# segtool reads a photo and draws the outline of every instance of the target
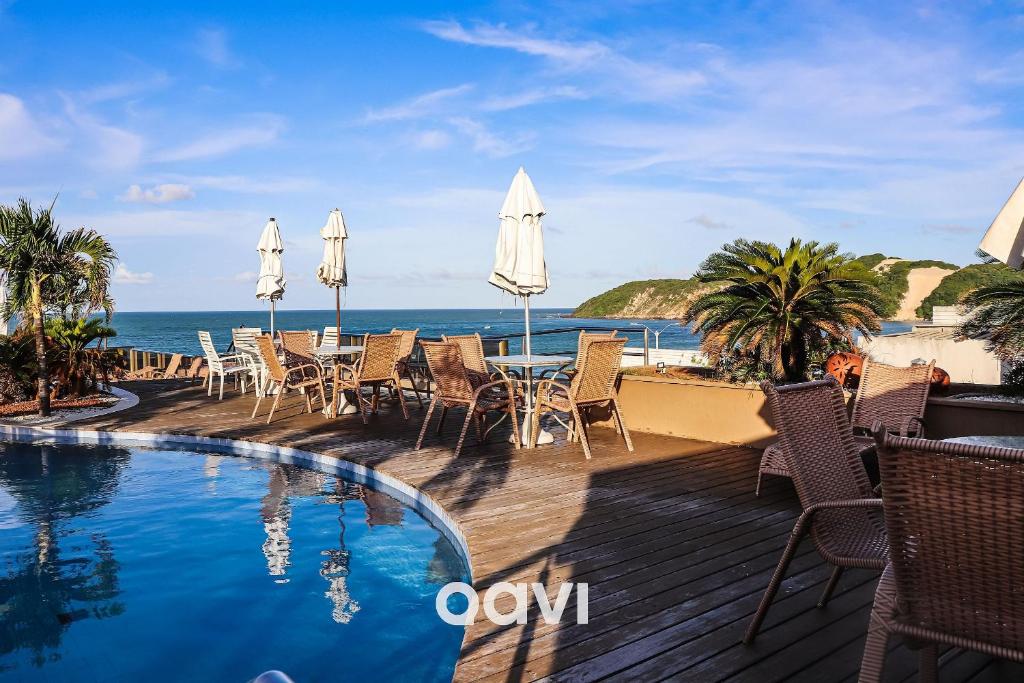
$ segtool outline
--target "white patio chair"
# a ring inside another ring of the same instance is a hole
[[[257,396],[261,396],[267,369],[258,350],[256,337],[262,334],[262,328],[232,328],[232,335],[235,353],[247,367]],[[243,392],[247,389],[243,380]]]
[[[245,363],[244,358],[237,354],[227,355],[221,355],[217,350],[208,331],[198,331],[198,337],[206,358],[208,369],[208,396],[212,396],[213,384],[216,375],[220,376],[219,400],[223,398],[225,378],[230,375],[235,379],[236,385],[241,381],[243,393],[245,379],[250,373],[250,369]]]
[[[322,345],[333,346],[339,346],[339,340],[337,326],[329,326],[325,327],[318,346]]]

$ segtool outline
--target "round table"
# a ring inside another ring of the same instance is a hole
[[[522,444],[529,448],[531,443],[529,438],[532,427],[532,417],[534,409],[534,398],[533,369],[539,367],[561,367],[570,363],[574,360],[571,356],[531,354],[531,355],[488,356],[484,359],[500,371],[502,366],[509,366],[523,369],[523,381],[526,385],[526,413],[520,435]],[[542,428],[537,438],[537,444],[547,444],[553,442],[553,436]],[[515,439],[510,435],[510,442]]]
[[[365,348],[361,345],[336,345],[322,344],[316,351],[318,357],[336,359],[346,356],[357,355],[362,353]],[[359,412],[358,406],[352,402],[343,394],[339,401],[339,414],[354,414]],[[325,405],[324,414],[330,416],[330,407]]]

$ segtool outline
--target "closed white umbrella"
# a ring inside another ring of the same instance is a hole
[[[256,295],[257,299],[270,301],[271,308],[270,325],[271,337],[274,333],[276,301],[281,299],[284,294],[286,283],[284,276],[282,257],[284,249],[276,219],[271,216],[262,233],[257,248],[260,258],[260,269],[258,277]]]
[[[320,232],[324,242],[323,258],[317,270],[317,279],[326,286],[334,288],[336,293],[336,333],[340,341],[340,287],[347,287],[347,275],[345,253],[345,242],[348,236],[343,216],[340,210],[336,208],[330,212],[326,223]]]
[[[531,353],[529,296],[545,292],[549,285],[549,280],[544,257],[542,221],[545,209],[527,173],[521,166],[513,180],[499,213],[499,237],[496,245],[494,266],[488,282],[524,299],[525,319],[525,329],[524,352],[528,357]]]
[[[1024,265],[1024,179],[1022,179],[990,226],[979,246],[982,251],[1015,269],[1021,270]]]

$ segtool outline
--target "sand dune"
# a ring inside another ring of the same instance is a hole
[[[899,320],[912,320],[917,318],[916,310],[921,304],[924,298],[931,294],[944,278],[955,271],[939,267],[930,267],[913,269],[908,272],[908,290],[895,317]]]

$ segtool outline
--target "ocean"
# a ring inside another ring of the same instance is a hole
[[[230,328],[240,326],[269,328],[269,311],[265,310],[205,312],[115,312],[112,324],[119,334],[107,343],[111,346],[131,346],[139,349],[200,355],[197,330],[208,330],[219,348],[226,348],[231,339]],[[446,334],[464,334],[478,332],[484,336],[500,337],[524,332],[524,319],[521,307],[500,310],[490,309],[342,310],[342,334],[385,333],[393,328],[408,329],[419,328],[420,337],[439,337]],[[617,331],[629,338],[629,345],[642,346],[645,325],[650,331],[650,346],[655,347],[655,332],[660,332],[660,347],[668,349],[697,349],[700,340],[682,326],[669,320],[614,320],[569,318],[572,309],[554,309],[532,308],[531,313],[531,328],[534,333],[562,328],[583,326]],[[314,329],[319,331],[335,322],[335,310],[278,310],[275,320],[275,329]],[[535,353],[574,350],[577,332],[533,336],[532,348]],[[883,332],[888,333],[909,330],[911,323],[884,323]],[[521,351],[519,339],[510,341],[510,349],[514,354]]]

